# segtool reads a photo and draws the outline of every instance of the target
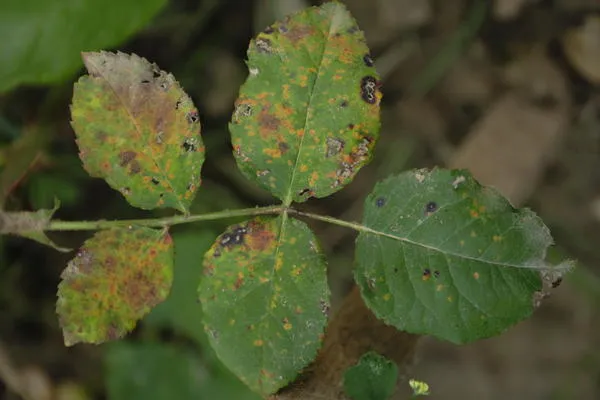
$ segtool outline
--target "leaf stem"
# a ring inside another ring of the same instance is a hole
[[[308,218],[321,221],[340,226],[352,229],[356,231],[363,232],[368,232],[377,234],[381,233],[358,223],[343,220],[332,217],[331,216],[315,214],[294,209],[291,208],[287,210],[290,214],[307,217]]]
[[[65,231],[96,230],[134,226],[157,227],[167,227],[179,224],[215,220],[238,217],[277,214],[284,212],[287,208],[278,204],[277,206],[257,207],[234,210],[225,210],[211,213],[195,215],[178,215],[161,218],[135,219],[125,220],[107,220],[85,221],[71,221],[53,220],[43,229],[46,231]]]

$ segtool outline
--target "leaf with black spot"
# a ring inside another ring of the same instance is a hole
[[[173,278],[173,250],[172,239],[166,231],[147,228],[123,228],[97,232],[91,239],[87,240],[61,274],[61,282],[58,287],[57,311],[63,332],[65,344],[70,346],[80,342],[97,344],[122,337],[134,328],[137,322],[155,306],[166,298],[170,290]]]
[[[256,182],[288,205],[292,202],[303,202],[312,197],[322,198],[338,191],[352,181],[360,169],[370,161],[379,135],[381,95],[379,77],[374,68],[364,36],[343,4],[336,2],[329,2],[319,7],[309,8],[273,25],[259,34],[250,44],[248,52],[249,76],[240,91],[230,125],[234,155],[238,165],[247,178]]]
[[[329,294],[324,256],[313,233],[304,222],[285,216],[276,217],[259,217],[231,226],[219,236],[204,257],[203,274],[198,292],[203,309],[205,327],[211,344],[220,360],[253,390],[265,396],[273,393],[295,379],[299,372],[313,361],[320,346],[329,310]]]
[[[111,187],[121,192],[130,204],[143,209],[174,208],[186,213],[201,183],[200,171],[204,161],[204,147],[200,132],[199,115],[191,100],[173,77],[141,57],[119,53],[100,52],[82,54],[88,73],[75,84],[71,110],[72,122],[84,167],[91,176],[105,179]]]
[[[364,301],[376,316],[388,324],[410,333],[431,335],[457,343],[465,343],[499,334],[518,322],[530,316],[543,289],[541,275],[549,270],[560,276],[569,268],[568,262],[554,267],[545,261],[546,250],[553,243],[548,229],[530,209],[514,209],[508,201],[492,188],[480,186],[466,170],[412,170],[379,182],[366,200],[363,221],[366,228],[357,238],[355,279],[360,287]]]

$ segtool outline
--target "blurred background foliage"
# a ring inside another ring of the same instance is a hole
[[[384,82],[383,131],[374,162],[361,172],[353,184],[330,198],[302,205],[308,210],[359,221],[363,200],[375,181],[391,173],[413,167],[450,166],[469,167],[481,181],[498,187],[514,204],[531,206],[549,225],[558,244],[549,256],[579,259],[579,267],[532,318],[498,337],[460,348],[428,338],[422,342],[415,366],[408,373],[429,383],[435,399],[600,399],[600,214],[600,4],[595,0],[345,0],[363,29]],[[117,50],[141,55],[175,75],[200,109],[207,152],[203,184],[193,208],[194,213],[269,204],[274,199],[242,178],[231,155],[227,126],[237,92],[246,75],[245,52],[250,38],[275,20],[318,1],[287,0],[3,0],[0,9],[0,206],[8,210],[31,210],[52,207],[55,196],[62,204],[55,217],[69,220],[160,216],[169,211],[146,212],[132,208],[102,181],[88,177],[81,166],[69,121],[69,105],[73,83],[82,72],[80,51]],[[257,399],[220,364],[206,342],[201,323],[201,308],[195,298],[203,252],[232,220],[178,227],[173,230],[176,249],[175,285],[169,298],[152,312],[126,340],[106,345],[64,347],[54,308],[59,275],[71,256],[16,237],[0,236],[0,399]],[[334,307],[351,285],[354,234],[338,227],[312,223],[329,258]],[[89,234],[62,232],[51,236],[60,245],[76,248]]]

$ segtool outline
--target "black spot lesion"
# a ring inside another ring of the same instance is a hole
[[[429,215],[437,211],[439,208],[438,204],[434,201],[429,201],[425,206],[425,214],[428,215]]]
[[[152,177],[151,182],[153,185],[157,185],[161,182],[155,177]]]
[[[198,122],[199,122],[199,115],[197,111],[196,110],[192,110],[194,111],[191,111],[186,114],[186,118],[189,124],[194,124]]]
[[[372,76],[366,76],[361,79],[360,86],[360,94],[362,99],[366,102],[370,104],[376,104],[378,100],[377,95],[378,90],[380,85],[376,78]]]
[[[371,67],[374,65],[374,62],[370,54],[365,54],[363,57],[363,61],[366,66]]]
[[[315,193],[309,188],[304,188],[298,192],[298,196],[302,197],[303,196],[311,196]]]
[[[375,203],[376,207],[380,208],[384,206],[386,203],[386,199],[383,197],[378,197],[375,201]]]
[[[248,232],[248,227],[240,225],[239,226],[235,226],[232,230],[222,235],[219,241],[219,245],[226,248],[234,246],[244,244],[245,237]]]
[[[187,152],[193,152],[197,150],[197,142],[195,138],[186,138],[182,144],[181,146],[184,151]]]

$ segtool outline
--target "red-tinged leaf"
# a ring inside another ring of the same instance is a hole
[[[329,290],[327,284],[325,260],[312,231],[301,221],[283,215],[276,218],[257,218],[230,227],[217,240],[206,254],[204,260],[204,275],[199,286],[199,297],[203,307],[205,327],[211,344],[220,360],[252,389],[264,396],[273,393],[294,379],[314,358],[320,346],[329,307]]]
[[[58,288],[57,311],[64,336],[65,344],[70,346],[80,342],[97,344],[122,337],[134,328],[137,322],[155,306],[166,298],[170,290],[173,277],[173,250],[172,239],[166,231],[147,228],[101,230],[85,243],[61,274],[62,281]]]
[[[200,173],[204,158],[204,147],[200,132],[200,125],[198,113],[191,100],[179,85],[172,75],[160,70],[157,66],[138,56],[119,53],[83,53],[83,58],[90,75],[82,77],[75,85],[72,108],[72,125],[77,135],[77,141],[84,166],[91,176],[105,179],[111,187],[120,191],[131,205],[145,209],[171,207],[186,213],[201,182]]]
[[[289,205],[293,201],[302,202],[311,197],[325,197],[339,190],[352,181],[359,169],[370,161],[374,145],[379,135],[381,95],[379,77],[374,68],[364,36],[346,8],[341,3],[331,2],[319,7],[309,8],[269,27],[251,42],[248,52],[249,76],[240,91],[230,125],[234,153],[238,165],[246,177],[256,182]]]

